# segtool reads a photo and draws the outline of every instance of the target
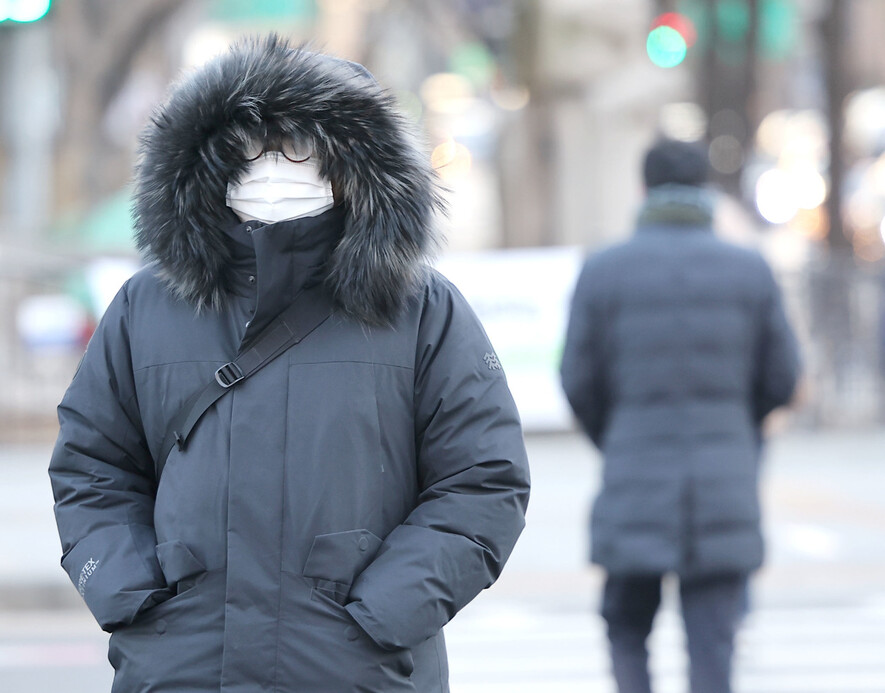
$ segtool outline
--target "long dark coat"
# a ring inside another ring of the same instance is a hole
[[[528,469],[517,413],[501,370],[489,367],[492,348],[465,300],[442,276],[421,267],[434,199],[430,174],[416,150],[409,148],[387,98],[359,69],[271,41],[241,46],[178,87],[146,136],[138,184],[139,241],[155,262],[125,284],[105,315],[59,408],[61,429],[50,467],[65,569],[103,628],[112,632],[110,650],[115,692],[202,691],[249,692],[448,691],[443,627],[465,604],[496,579],[521,530],[528,496]],[[213,166],[241,165],[235,154],[239,128],[256,127],[255,110],[287,131],[309,132],[327,168],[337,171],[345,203],[317,217],[273,224],[240,223],[223,209],[224,181],[236,174]],[[155,462],[170,420],[185,399],[202,386],[306,285],[319,282],[335,297],[335,312],[303,341],[227,394],[200,420],[183,452],[174,448],[159,478]],[[225,113],[194,129],[216,107]]]
[[[561,369],[563,387],[576,415],[604,457],[602,486],[593,506],[591,522],[591,559],[615,574],[662,574],[672,570],[684,575],[751,571],[763,562],[758,483],[762,419],[773,409],[788,402],[797,381],[798,363],[796,344],[782,307],[780,293],[768,266],[758,253],[722,242],[706,227],[662,225],[641,227],[631,239],[588,258],[576,286]]]

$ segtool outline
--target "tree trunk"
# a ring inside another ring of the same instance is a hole
[[[111,146],[105,139],[102,130],[102,121],[107,108],[126,81],[136,58],[156,29],[189,0],[69,0],[56,4],[54,19],[58,50],[57,60],[65,90],[61,97],[61,128],[56,145],[57,167],[57,210],[79,210],[87,208],[111,191],[113,184],[103,176],[104,164]]]

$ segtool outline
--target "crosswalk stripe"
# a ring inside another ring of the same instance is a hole
[[[524,691],[616,693],[610,675],[604,623],[598,615],[590,611],[558,612],[545,611],[542,607],[511,602],[490,604],[466,610],[446,628],[453,693],[520,693]],[[736,693],[885,693],[885,610],[881,602],[867,605],[759,608],[749,615],[736,643],[734,683]],[[686,687],[687,665],[681,620],[675,608],[664,608],[658,615],[649,643],[650,665],[657,693],[682,693]]]

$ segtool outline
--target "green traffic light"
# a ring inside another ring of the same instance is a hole
[[[748,0],[719,0],[712,2],[705,0],[677,0],[677,11],[688,18],[697,29],[699,52],[704,53],[715,38],[716,42],[715,48],[721,57],[731,58],[731,62],[741,60],[745,50],[752,18]],[[758,26],[757,41],[762,57],[775,60],[786,58],[794,49],[798,41],[798,32],[801,25],[798,0],[758,0]]]
[[[51,4],[51,0],[0,0],[0,22],[8,20],[20,23],[28,23],[37,21],[41,19],[48,13]]]
[[[671,68],[680,64],[685,60],[688,48],[685,38],[675,29],[669,26],[663,25],[655,28],[648,34],[647,43],[647,52],[650,59],[656,66],[664,68]]]

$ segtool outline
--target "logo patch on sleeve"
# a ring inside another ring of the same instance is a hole
[[[97,568],[101,560],[97,560],[90,558],[82,568],[80,574],[77,587],[81,596],[84,596],[86,584]]]
[[[483,359],[487,366],[489,370],[502,370],[502,367],[500,363],[496,354],[488,352],[484,355]]]

